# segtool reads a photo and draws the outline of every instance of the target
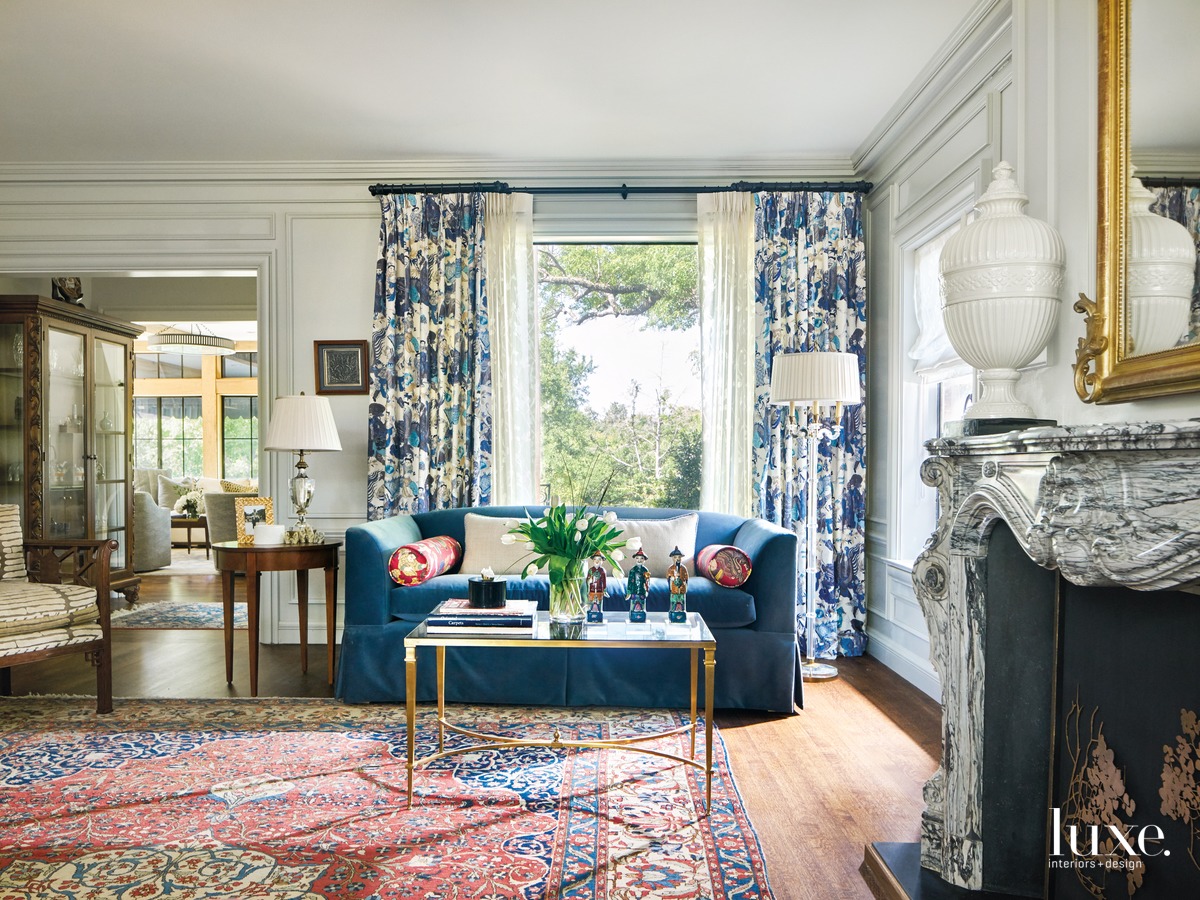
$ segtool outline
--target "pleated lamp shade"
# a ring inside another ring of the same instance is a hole
[[[270,451],[340,451],[342,447],[328,399],[322,396],[309,396],[303,394],[296,396],[285,396],[276,398],[269,428],[263,443],[263,449]]]
[[[793,403],[861,403],[858,357],[853,353],[826,351],[789,352],[776,356],[773,361],[770,389],[770,402],[777,405]]]

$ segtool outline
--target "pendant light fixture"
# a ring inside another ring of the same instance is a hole
[[[156,333],[148,336],[147,345],[151,352],[217,356],[229,355],[235,353],[235,342],[231,339],[218,336],[201,324],[190,324],[185,326],[171,325]]]

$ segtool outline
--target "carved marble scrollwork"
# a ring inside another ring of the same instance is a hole
[[[1067,579],[1079,585],[1121,585],[1139,590],[1173,589],[1196,579],[1200,565],[1200,469],[1182,464],[1177,454],[1165,451],[1146,451],[1132,456],[1108,453],[1079,453],[1057,459],[1046,470],[1036,519],[1030,529],[1031,556],[1060,570]]]

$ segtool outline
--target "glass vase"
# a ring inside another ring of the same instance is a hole
[[[549,615],[551,623],[582,623],[585,619],[587,599],[586,590],[586,583],[581,560],[566,560],[556,565],[556,559],[550,559],[551,581],[549,592]],[[561,568],[562,574],[561,579],[556,583],[555,568]]]

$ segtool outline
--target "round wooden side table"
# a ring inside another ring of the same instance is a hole
[[[302,671],[307,672],[308,569],[324,568],[328,664],[327,671],[328,682],[331,686],[334,680],[338,559],[341,542],[261,546],[225,541],[211,544],[215,567],[221,573],[224,616],[225,656],[227,683],[233,683],[233,643],[234,575],[240,572],[246,575],[250,682],[251,696],[258,696],[258,655],[259,581],[262,572],[291,571],[296,572]]]

